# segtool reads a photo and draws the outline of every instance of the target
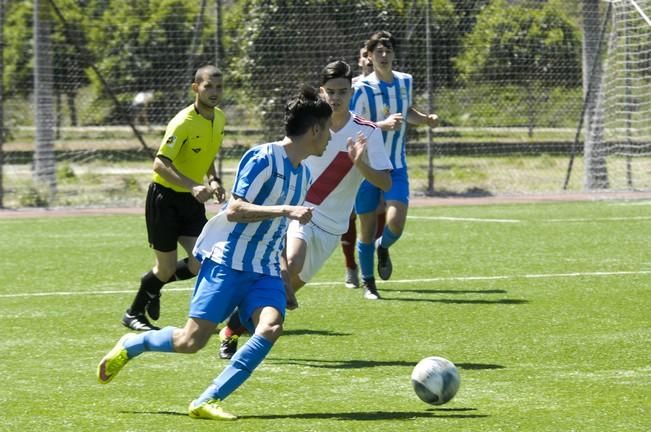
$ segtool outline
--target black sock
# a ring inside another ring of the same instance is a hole
[[[188,264],[189,258],[186,257],[184,260],[177,261],[175,274],[172,276],[168,282],[191,279],[196,275],[189,270]]]
[[[130,315],[143,314],[145,311],[145,307],[152,297],[157,296],[160,292],[165,282],[160,281],[153,273],[151,270],[141,278],[140,287],[132,304],[128,311]]]

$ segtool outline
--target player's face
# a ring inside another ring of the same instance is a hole
[[[313,126],[314,135],[314,148],[312,154],[316,156],[321,156],[325,151],[328,143],[331,137],[330,133],[330,129],[332,126],[332,122],[331,118],[327,118],[329,119],[323,124]]]
[[[392,70],[392,66],[395,55],[395,53],[393,49],[380,44],[379,44],[371,54],[371,61],[374,68],[384,72],[388,72]]]
[[[207,76],[199,83],[193,83],[193,88],[197,94],[197,98],[199,103],[206,107],[215,108],[221,100],[223,92],[223,78],[219,76]]]
[[[358,61],[358,65],[360,68],[362,75],[366,76],[372,72],[372,64],[367,52],[366,48],[361,48],[360,53]]]
[[[335,113],[342,113],[348,111],[351,97],[352,97],[352,89],[350,80],[343,78],[335,78],[327,81],[321,88],[322,96],[331,107]]]

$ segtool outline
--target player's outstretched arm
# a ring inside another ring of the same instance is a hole
[[[240,197],[233,195],[229,202],[226,215],[228,220],[232,222],[248,223],[261,221],[278,217],[286,217],[297,220],[304,225],[311,220],[313,208],[309,207],[299,206],[281,205],[267,206],[259,205],[248,202]]]
[[[434,114],[424,114],[412,107],[410,107],[407,116],[407,120],[410,124],[419,125],[426,125],[432,128],[437,127],[439,123],[439,119],[438,115]]]

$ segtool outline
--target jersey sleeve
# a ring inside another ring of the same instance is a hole
[[[233,185],[232,194],[240,197],[249,202],[253,202],[266,182],[271,176],[271,165],[270,156],[259,149],[261,148],[253,148],[246,153],[239,164],[235,180]]]
[[[371,133],[367,137],[368,142],[367,147],[367,152],[371,168],[378,170],[389,170],[394,169],[392,165],[386,151],[382,134],[380,129],[376,127],[372,129]]]
[[[350,104],[350,110],[364,118],[371,119],[371,115],[368,97],[362,82],[359,83],[354,86],[354,92]]]
[[[168,124],[168,125],[160,147],[157,153],[157,156],[163,156],[173,161],[175,159],[183,145],[187,140],[187,131],[182,122],[179,122],[175,119]]]

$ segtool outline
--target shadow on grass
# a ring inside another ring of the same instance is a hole
[[[320,336],[350,336],[353,334],[349,333],[336,332],[324,330],[300,329],[287,329],[283,331],[283,336],[301,336],[305,335]]]
[[[396,297],[390,297],[382,296],[383,301],[393,301],[416,302],[428,302],[450,304],[526,304],[530,301],[521,299],[497,299],[493,300],[481,299],[436,299],[418,298]]]
[[[505,294],[508,292],[505,290],[498,289],[492,290],[456,290],[452,289],[446,290],[424,289],[412,289],[390,288],[385,289],[381,287],[382,291],[393,292],[397,293],[404,292],[412,293],[433,294],[457,294],[461,295],[468,294]]]
[[[264,360],[271,363],[305,366],[318,368],[335,369],[358,369],[376,367],[414,367],[415,361],[385,361],[363,360],[333,360],[311,359],[291,358],[287,359],[271,357]],[[504,369],[504,366],[494,364],[472,363],[454,363],[458,368],[468,370]]]
[[[327,413],[302,413],[278,415],[265,415],[243,416],[239,417],[240,420],[254,419],[261,420],[294,419],[314,419],[351,421],[349,420],[364,421],[401,420],[408,420],[418,418],[442,418],[451,419],[484,418],[489,416],[482,414],[468,413],[477,409],[473,408],[431,408],[424,411],[379,411],[357,412]],[[188,416],[187,412],[165,411],[119,411],[124,414],[160,415],[179,416]]]

